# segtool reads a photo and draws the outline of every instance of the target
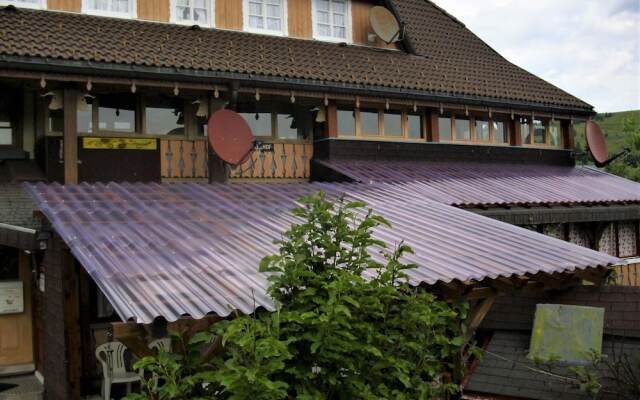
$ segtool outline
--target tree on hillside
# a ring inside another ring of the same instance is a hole
[[[640,182],[640,124],[635,118],[626,118],[624,121],[624,127],[623,129],[626,135],[625,143],[630,153],[620,159],[613,162],[607,167],[607,171],[620,176],[636,181]]]

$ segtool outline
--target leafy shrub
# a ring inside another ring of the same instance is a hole
[[[166,385],[193,390],[194,396],[202,396],[202,383],[208,383],[206,397],[212,399],[421,399],[442,398],[458,391],[451,374],[463,368],[465,342],[462,326],[467,310],[465,305],[453,307],[425,291],[410,286],[406,272],[416,266],[402,263],[402,257],[413,251],[402,242],[392,249],[372,236],[373,229],[389,222],[365,208],[366,204],[340,199],[334,204],[322,193],[299,200],[303,206],[292,210],[304,222],[292,226],[279,243],[279,252],[262,260],[260,270],[271,274],[269,293],[278,305],[276,313],[261,312],[216,324],[211,332],[221,337],[225,353],[210,364],[189,361],[179,380],[172,369],[154,369],[161,377],[158,387],[144,385],[148,398],[181,399],[172,395],[183,390],[165,390]],[[156,366],[164,357],[179,363],[188,359],[161,354],[156,358],[143,359],[139,365]],[[374,258],[374,248],[381,254]]]

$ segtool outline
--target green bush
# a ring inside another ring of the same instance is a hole
[[[193,390],[193,397],[216,399],[420,399],[443,398],[459,390],[454,381],[463,367],[465,341],[462,321],[466,318],[466,305],[454,307],[423,290],[410,286],[405,272],[416,266],[402,263],[402,257],[413,250],[401,242],[392,249],[372,236],[373,229],[389,222],[367,209],[365,204],[341,199],[333,204],[321,193],[300,200],[302,207],[292,210],[303,222],[291,227],[279,244],[279,252],[262,260],[260,270],[271,274],[269,293],[279,307],[276,313],[258,312],[252,316],[242,316],[216,324],[208,335],[221,337],[225,353],[210,363],[189,361],[189,356],[174,359],[190,366],[177,378],[170,368],[168,376],[156,367],[166,355],[144,359],[139,364],[154,368],[160,377],[158,386],[146,385],[144,398],[180,399],[189,397],[182,389],[164,390],[167,385]],[[206,383],[207,392],[202,390],[202,383]]]

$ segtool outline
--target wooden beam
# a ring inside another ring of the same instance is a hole
[[[429,127],[428,132],[427,141],[432,142],[440,142],[439,133],[439,119],[438,121],[439,116],[437,111],[430,111],[428,114],[428,125]]]
[[[495,293],[495,289],[494,289],[490,287],[483,287],[479,288],[475,288],[473,289],[465,296],[467,300],[475,300],[484,299],[493,296]]]
[[[471,339],[482,322],[488,313],[495,301],[497,297],[497,293],[494,292],[491,296],[479,301],[477,305],[473,309],[468,321],[467,326],[467,330],[466,334],[467,340]]]
[[[337,111],[337,107],[335,102],[332,100],[326,108],[326,133],[327,137],[338,137],[338,128]]]
[[[63,117],[64,121],[63,136],[64,178],[64,184],[78,184],[78,149],[77,126],[77,118],[76,114],[77,108],[77,92],[73,89],[65,87],[63,97]]]

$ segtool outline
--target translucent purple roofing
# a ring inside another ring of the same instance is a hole
[[[427,199],[408,184],[384,185],[340,184],[125,184],[110,183],[69,186],[38,184],[27,186],[37,205],[106,296],[122,319],[148,323],[160,315],[172,321],[186,314],[198,319],[207,314],[227,315],[234,309],[248,314],[257,307],[274,308],[265,293],[267,281],[257,270],[261,258],[278,250],[272,242],[298,220],[289,211],[300,197],[323,189],[332,198],[344,193],[348,198],[363,200],[393,224],[393,229],[381,228],[374,233],[376,237],[394,244],[404,239],[416,252],[405,259],[420,266],[409,274],[412,284],[475,280],[505,276],[568,271],[618,263],[616,258]]]
[[[409,161],[353,160],[318,161],[356,181],[368,183],[379,183],[414,182],[413,190],[430,199],[447,204],[459,206],[486,205],[515,205],[640,202],[640,184],[590,167],[573,167],[513,164],[499,164]]]

